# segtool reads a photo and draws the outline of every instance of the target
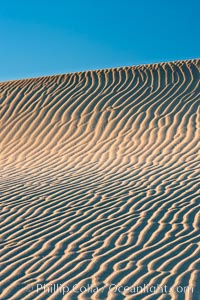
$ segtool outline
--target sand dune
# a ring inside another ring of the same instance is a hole
[[[51,299],[161,299],[200,300],[199,284],[200,280],[200,243],[199,192],[199,120],[200,86],[199,76],[200,60],[192,60],[85,72],[0,83],[1,115],[0,146],[1,157],[0,161],[1,223],[1,278],[2,292],[1,299]],[[142,290],[134,293],[134,287],[143,286],[166,288],[169,293]],[[185,294],[180,288],[189,287]],[[75,291],[72,285],[77,285]]]

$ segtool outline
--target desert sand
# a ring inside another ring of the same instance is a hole
[[[200,229],[198,185],[199,181],[199,149],[200,59],[191,60],[100,70],[4,82],[0,83],[1,118],[0,147],[1,236],[1,300],[62,299],[161,299],[200,300],[200,262]]]

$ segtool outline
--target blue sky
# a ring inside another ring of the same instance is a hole
[[[0,81],[55,74],[114,67],[175,60],[195,58],[200,57],[200,19],[199,15],[200,7],[200,1],[194,0],[187,1],[173,0],[146,0],[142,1],[126,0],[103,0],[99,1],[91,0],[64,0],[35,0],[26,1],[20,0],[12,1],[1,1],[0,12]]]

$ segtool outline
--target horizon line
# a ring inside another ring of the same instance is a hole
[[[171,64],[178,63],[191,62],[198,63],[196,62],[200,61],[200,58],[191,58],[189,59],[184,59],[168,61],[163,61],[151,63],[145,63],[133,65],[129,65],[112,67],[96,69],[92,69],[76,71],[69,72],[63,73],[53,74],[45,75],[41,75],[34,77],[27,77],[19,79],[14,79],[2,81],[0,81],[0,84],[5,83],[22,81],[29,80],[38,79],[48,77],[55,77],[65,75],[81,74],[89,72],[98,72],[110,70],[115,70],[129,68],[134,68],[151,66],[156,65]]]

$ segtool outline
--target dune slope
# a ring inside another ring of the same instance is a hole
[[[199,149],[200,59],[192,60],[85,72],[0,83],[1,119],[0,142],[0,153],[1,233],[1,280],[2,292],[1,299],[51,299],[179,299],[200,300],[199,285],[200,280],[199,193]],[[143,286],[166,287],[168,293],[143,290],[134,293],[134,287]],[[185,287],[189,287],[185,292],[180,289]],[[66,289],[63,293],[63,285]]]

